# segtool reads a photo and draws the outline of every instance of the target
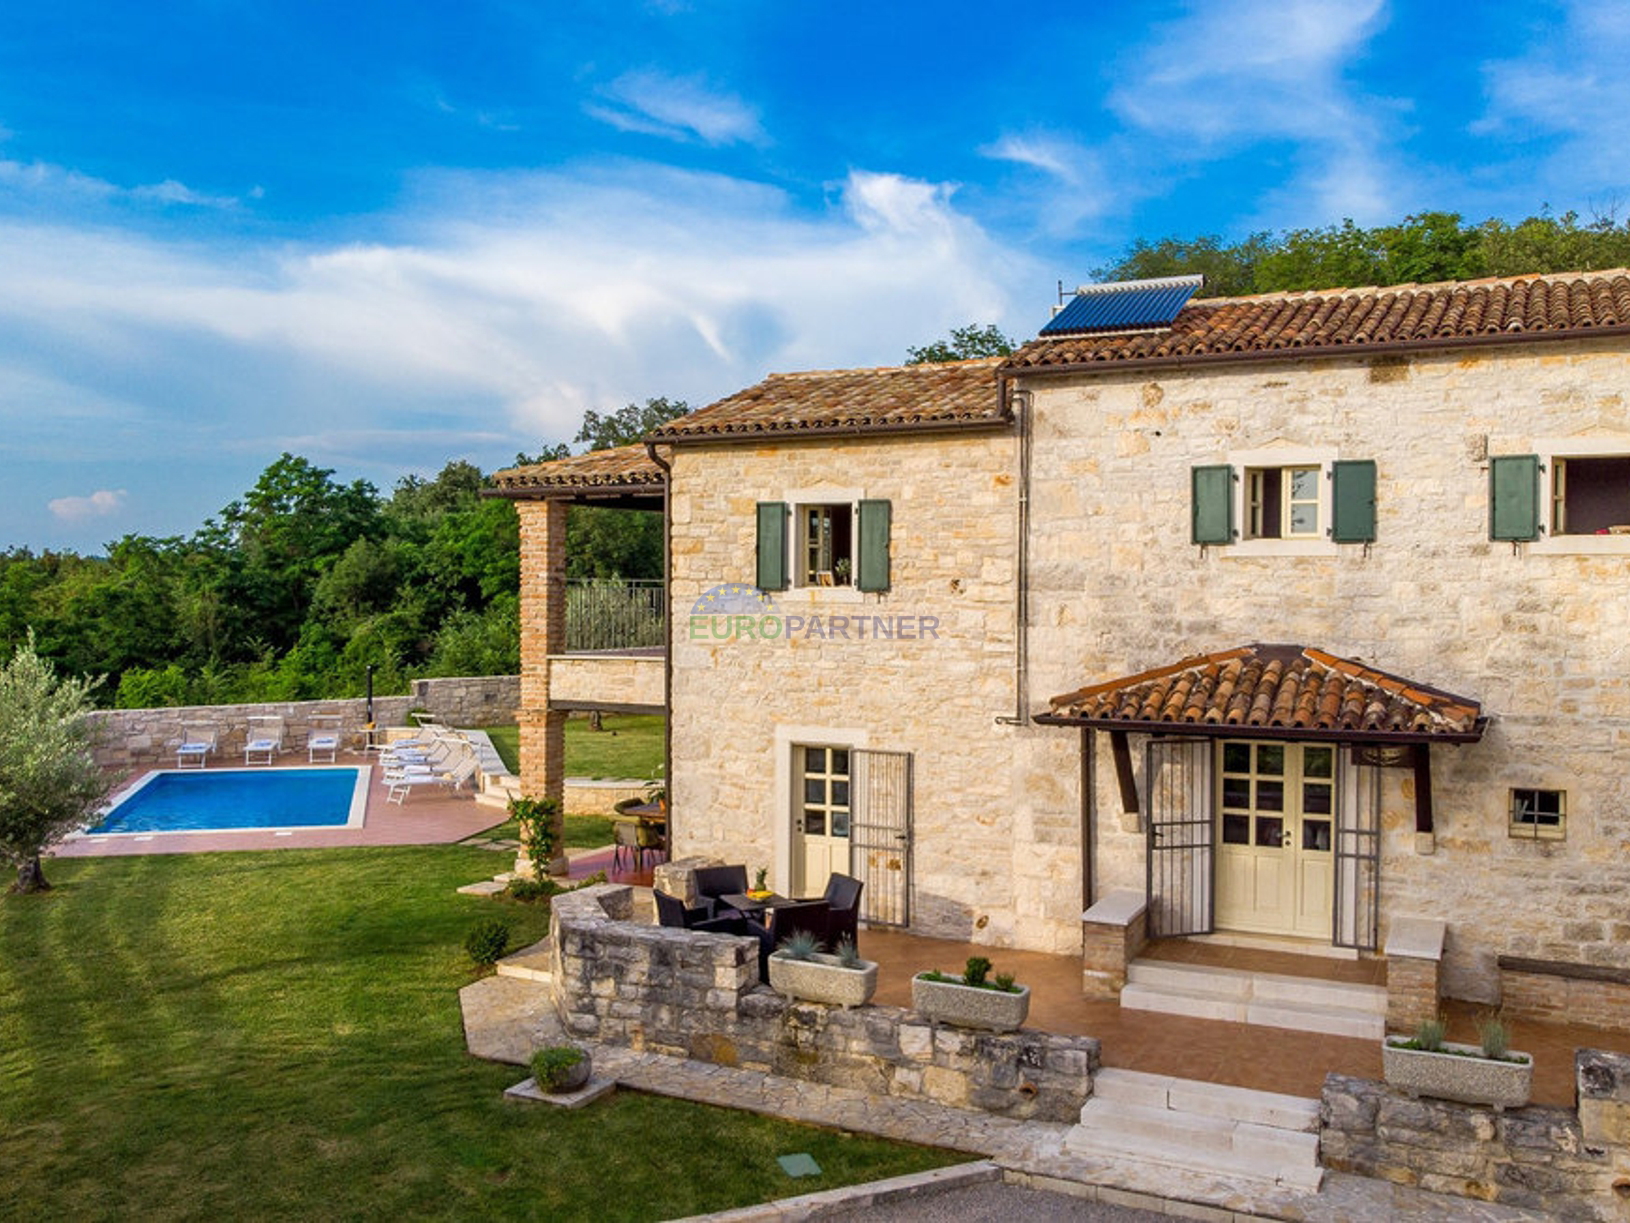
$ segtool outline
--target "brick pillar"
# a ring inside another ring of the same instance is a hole
[[[549,710],[549,657],[565,651],[566,547],[567,503],[557,500],[517,501],[520,543],[520,708],[518,712],[522,790],[530,798],[551,798],[564,805],[564,731],[566,714]],[[564,872],[565,859],[562,851],[550,865],[551,872]],[[562,841],[562,816],[555,815],[555,845]]]

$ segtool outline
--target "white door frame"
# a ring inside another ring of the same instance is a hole
[[[869,733],[862,728],[804,724],[777,724],[774,729],[774,808],[777,814],[773,822],[772,888],[783,893],[791,887],[794,828],[797,810],[801,805],[801,794],[796,790],[792,751],[794,744],[803,744],[846,747],[852,750],[869,747]]]

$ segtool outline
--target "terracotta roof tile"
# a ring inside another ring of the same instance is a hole
[[[636,491],[660,491],[663,484],[663,472],[651,458],[642,443],[592,451],[558,460],[499,471],[493,477],[496,488],[511,493],[553,490],[593,489]]]
[[[1314,351],[1411,344],[1426,346],[1485,342],[1495,338],[1577,336],[1600,328],[1630,328],[1630,271],[1618,269],[1436,284],[1312,291],[1190,301],[1167,329],[1147,332],[1051,336],[1025,344],[1006,361],[1008,371],[1025,371],[1087,364],[1158,361],[1183,362],[1292,351]]]
[[[1004,423],[1010,418],[1002,405],[996,376],[1003,358],[984,358],[968,361],[893,367],[772,374],[761,382],[670,423],[652,435],[653,440],[665,442],[751,440],[777,434],[805,434],[857,430],[893,431],[906,429]]]
[[[1266,728],[1281,732],[1305,731],[1368,737],[1409,736],[1480,737],[1482,728],[1479,704],[1310,647],[1256,644],[1185,659],[1167,666],[1094,685],[1051,699],[1051,718],[1114,729],[1120,723],[1131,729],[1169,728],[1207,733]]]

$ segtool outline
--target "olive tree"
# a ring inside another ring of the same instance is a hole
[[[40,853],[67,833],[86,822],[105,801],[114,781],[96,762],[94,752],[96,729],[89,719],[93,681],[58,676],[52,664],[38,655],[31,634],[0,671],[0,857],[18,869],[12,891],[28,893],[48,889],[40,864]]]

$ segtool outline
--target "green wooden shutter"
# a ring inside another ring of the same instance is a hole
[[[1225,464],[1194,467],[1191,471],[1192,505],[1192,541],[1196,544],[1228,544],[1233,542],[1233,468]]]
[[[859,549],[856,586],[863,591],[881,592],[890,588],[890,559],[891,503],[886,500],[861,500],[858,506],[858,537]]]
[[[786,551],[787,537],[788,505],[780,502],[762,502],[757,504],[757,551],[756,584],[759,590],[770,591],[786,590],[788,583],[788,571]]]
[[[1374,460],[1334,461],[1331,472],[1333,507],[1331,537],[1337,543],[1369,543],[1376,539],[1376,491],[1377,469]]]
[[[1490,493],[1490,538],[1494,540],[1531,541],[1539,536],[1539,459],[1536,455],[1494,456],[1489,461]]]

